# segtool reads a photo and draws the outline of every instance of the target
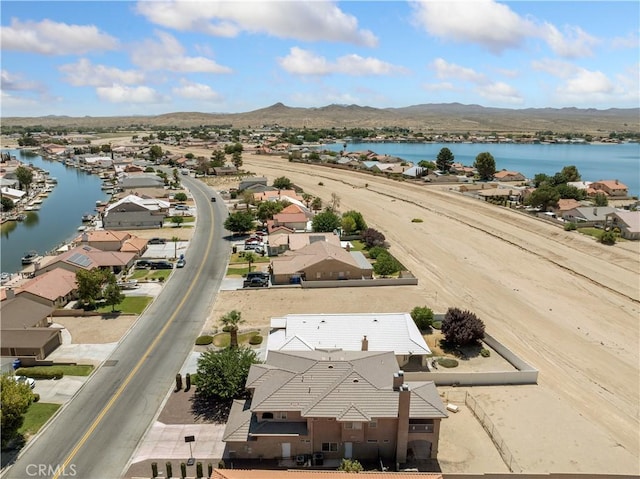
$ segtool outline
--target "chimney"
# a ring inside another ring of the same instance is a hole
[[[361,350],[364,351],[368,351],[368,342],[367,337],[365,334],[362,340],[362,345]]]
[[[617,178],[615,181],[616,186],[617,185],[619,184],[619,180]]]
[[[88,235],[85,230],[85,232],[82,233],[81,238],[81,243],[88,243]]]
[[[401,464],[406,462],[407,456],[408,437],[410,413],[410,404],[411,392],[409,386],[406,384],[402,384],[399,389],[398,408],[398,420],[396,448],[396,462]]]
[[[346,247],[347,248],[345,248],[347,252],[350,252],[351,248],[350,242],[349,244],[347,241]]]
[[[11,299],[15,298],[15,292],[13,288],[11,287],[7,287],[6,290],[6,297],[7,299]]]
[[[401,387],[404,382],[404,370],[400,370],[396,373],[394,373],[393,380],[393,390],[397,390]]]

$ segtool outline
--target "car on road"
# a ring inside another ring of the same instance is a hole
[[[151,269],[173,269],[173,265],[171,262],[165,261],[157,261],[151,263]]]
[[[148,244],[152,244],[156,245],[165,244],[166,242],[167,241],[163,238],[159,238],[155,237],[148,240]]]
[[[244,281],[243,284],[243,288],[252,287],[267,287],[269,286],[269,282],[268,278],[254,277],[252,278]]]
[[[24,376],[13,376],[13,380],[20,384],[27,384],[31,389],[35,388],[35,380],[32,378]]]
[[[186,264],[186,260],[184,258],[180,258],[176,263],[176,268],[183,268]]]
[[[211,202],[216,202],[216,197],[211,197]]]

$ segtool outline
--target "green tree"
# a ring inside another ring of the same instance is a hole
[[[390,254],[385,251],[385,254],[379,254],[373,266],[373,269],[376,274],[382,276],[388,276],[398,272],[401,268],[400,263]]]
[[[253,214],[248,211],[237,211],[239,212],[232,213],[228,216],[224,223],[224,227],[228,230],[234,233],[244,233],[253,229],[254,225],[254,218]]]
[[[304,202],[305,202],[306,207],[309,208],[310,206],[311,200],[312,202],[313,197],[311,194],[307,193],[302,193],[302,197]]]
[[[547,175],[543,173],[539,173],[534,176],[533,185],[535,188],[539,188],[540,186],[547,185],[551,184],[551,180],[552,178]]]
[[[103,153],[107,153],[111,152],[111,145],[109,144],[102,144],[100,148]]]
[[[15,170],[15,174],[18,181],[21,189],[24,188],[25,192],[29,192],[30,186],[33,182],[34,176],[33,170],[22,165],[19,165]]]
[[[216,168],[223,167],[225,163],[226,159],[225,152],[219,149],[213,151],[211,157],[211,167]]]
[[[240,312],[236,310],[232,310],[220,317],[220,323],[223,325],[224,329],[228,331],[230,335],[230,348],[238,348],[238,330],[240,324],[244,323]],[[255,254],[254,257],[255,260]]]
[[[342,214],[343,219],[349,217],[353,219],[355,226],[353,231],[361,232],[367,229],[367,225],[361,213],[354,210],[350,210]]]
[[[431,326],[434,318],[433,311],[429,308],[425,306],[417,306],[413,308],[410,314],[415,323],[419,330],[425,330]]]
[[[257,261],[257,257],[255,253],[249,251],[244,253],[244,258],[246,262],[247,260],[248,266],[248,271],[251,272],[252,270],[252,264],[256,262]]]
[[[343,458],[338,468],[339,471],[350,473],[358,473],[363,471],[364,469],[360,462],[354,459],[349,459]]]
[[[149,154],[151,160],[156,161],[154,160],[159,160],[163,155],[163,151],[160,145],[154,145],[150,147]]]
[[[560,198],[565,199],[571,199],[580,200],[584,199],[585,195],[585,191],[581,190],[576,187],[565,183],[560,185],[556,186],[556,190],[558,193]]]
[[[240,169],[241,168],[243,164],[242,153],[241,151],[234,151],[232,155],[232,162],[234,166],[238,169]]]
[[[486,181],[490,180],[494,177],[496,170],[496,166],[494,157],[488,152],[484,152],[477,155],[474,163],[474,167],[478,172],[479,178]]]
[[[560,173],[564,177],[567,182],[574,182],[581,181],[581,176],[576,166],[574,165],[564,166]]]
[[[178,243],[180,240],[180,238],[176,236],[174,236],[169,240],[174,243],[174,258],[177,258],[177,251]]]
[[[115,310],[115,306],[121,303],[125,298],[125,296],[122,292],[121,288],[118,286],[116,277],[112,272],[108,276],[107,284],[103,292],[103,296],[105,301],[105,304],[112,307],[112,312],[116,311]]]
[[[291,180],[286,177],[282,176],[277,178],[273,181],[273,185],[275,188],[282,189],[292,189],[292,184]]]
[[[435,162],[438,169],[444,172],[449,172],[454,161],[454,156],[448,148],[444,147],[440,151],[437,156],[436,162]]]
[[[337,212],[340,206],[341,199],[340,198],[335,192],[331,192],[331,197],[328,208],[333,212]]]
[[[14,201],[9,198],[3,196],[3,197],[0,198],[0,204],[1,206],[0,211],[5,211],[5,212],[13,210],[15,206]]]
[[[313,211],[320,211],[322,208],[322,199],[319,197],[314,197],[311,203],[311,207]]]
[[[373,228],[368,228],[362,232],[362,239],[369,248],[377,246],[384,246],[386,238],[385,238],[384,234]]]
[[[549,207],[557,205],[560,196],[556,188],[548,185],[543,185],[532,192],[525,200],[525,204],[533,207],[542,209],[543,211],[547,211]]]
[[[76,271],[77,295],[79,300],[83,305],[91,307],[95,305],[96,300],[102,295],[102,286],[106,279],[104,271],[99,269],[87,270],[79,269],[81,270]]]
[[[341,222],[342,232],[343,230],[344,234],[349,235],[356,231],[356,224],[354,219],[350,216],[343,216]]]
[[[442,322],[441,330],[447,343],[454,345],[462,346],[472,344],[484,338],[485,326],[483,322],[473,313],[469,311],[456,308],[449,308]]]
[[[322,212],[315,215],[312,221],[312,230],[315,232],[331,232],[341,227],[341,220],[339,216],[329,209]]]
[[[175,216],[171,216],[170,219],[171,223],[177,228],[181,227],[181,226],[184,221],[184,217],[179,215],[173,215]]]
[[[435,162],[424,160],[422,160],[417,163],[417,166],[419,166],[426,169],[428,174],[428,171],[432,171],[438,168]]]
[[[28,384],[16,382],[11,376],[4,374],[0,378],[0,384],[1,442],[3,449],[13,439],[17,438],[19,434],[18,432],[24,421],[24,416],[35,398]]]
[[[607,196],[603,193],[597,193],[593,198],[593,202],[595,206],[601,207],[608,206],[608,200]]]
[[[267,220],[272,219],[274,215],[280,213],[284,208],[284,204],[280,201],[262,201],[258,206],[256,212],[256,218],[266,225]]]
[[[600,237],[599,242],[606,245],[612,245],[616,243],[616,235],[614,231],[605,231]]]
[[[174,199],[179,202],[186,202],[188,198],[186,194],[187,193],[181,192],[174,194]]]
[[[246,347],[228,348],[220,350],[210,350],[202,353],[198,360],[197,375],[195,380],[196,394],[202,398],[229,401],[244,394],[246,381],[251,365],[259,363],[255,351]]]

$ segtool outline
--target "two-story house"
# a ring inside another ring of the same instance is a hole
[[[353,458],[360,460],[375,459],[405,463],[409,449],[429,458],[437,458],[440,421],[448,415],[433,382],[404,383],[404,372],[398,370],[394,352],[350,351],[328,349],[312,351],[271,351],[265,363],[252,365],[245,385],[252,397],[246,400],[234,400],[223,436],[226,445],[225,456],[232,458],[273,458],[310,457],[320,461]]]

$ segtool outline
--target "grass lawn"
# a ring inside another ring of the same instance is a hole
[[[19,430],[19,433],[26,437],[35,435],[39,430],[55,413],[60,408],[60,404],[43,403],[37,402],[39,403],[32,403],[24,417],[24,422],[22,426]]]
[[[586,227],[582,228],[578,228],[577,231],[583,234],[591,236],[599,240],[604,232],[604,230],[596,228],[590,227]]]
[[[55,364],[50,367],[52,367],[63,371],[65,376],[89,376],[94,369],[94,365],[57,365]]]
[[[350,242],[353,246],[352,251],[363,251],[367,248],[365,244],[362,240],[350,240]]]
[[[130,275],[129,279],[134,279],[138,280],[147,277],[149,271],[145,269],[141,269],[137,270],[133,270],[135,271]]]
[[[101,306],[96,310],[101,313],[111,313],[113,308],[117,312],[125,314],[140,314],[149,303],[151,302],[152,298],[147,296],[127,296],[121,303],[112,308],[112,306]]]
[[[243,263],[248,264],[244,256],[244,252],[232,253],[230,260],[230,263],[241,264]],[[266,256],[263,257],[259,254],[254,254],[256,260],[252,262],[252,264],[259,263],[270,263],[270,258]]]
[[[229,346],[230,340],[230,334],[226,332],[215,334],[212,345],[221,348],[225,348]],[[259,331],[249,331],[251,332],[242,333],[238,334],[238,342],[240,345],[244,344],[248,344],[250,339],[255,335],[259,335]]]
[[[169,276],[170,275],[172,270],[152,270],[147,274],[147,279],[153,279],[164,278],[165,281]]]

